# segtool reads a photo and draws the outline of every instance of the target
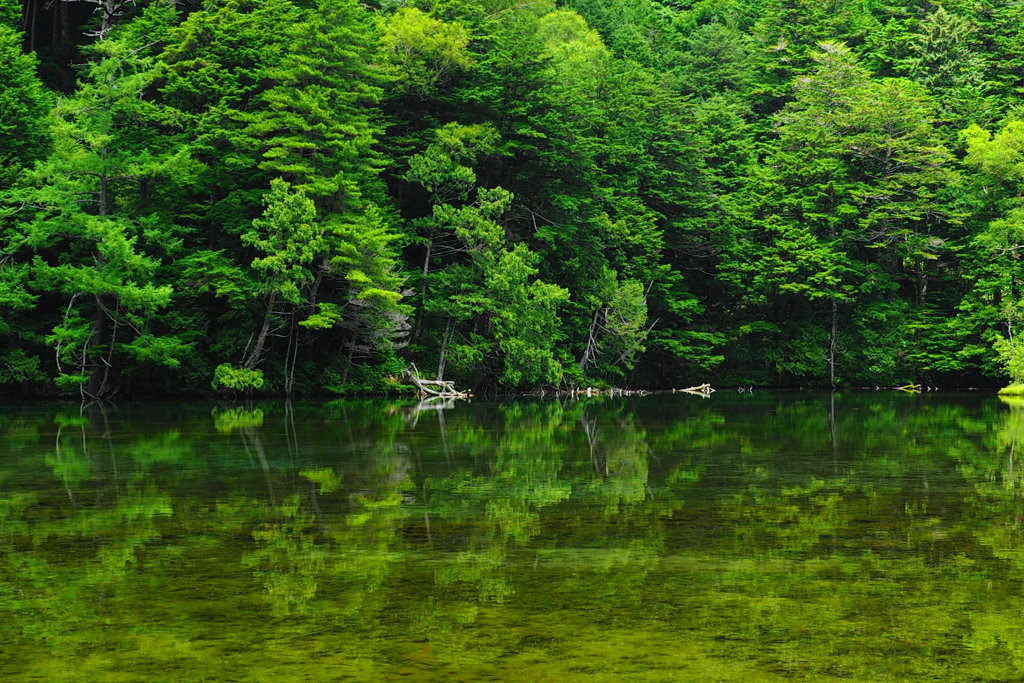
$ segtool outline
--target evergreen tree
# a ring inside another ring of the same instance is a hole
[[[46,154],[50,142],[47,117],[51,103],[50,97],[36,75],[37,63],[34,57],[21,52],[22,35],[5,22],[0,24],[0,138],[3,142],[0,152],[0,296],[0,354],[0,385],[40,379],[39,359],[34,356],[39,341],[31,324],[32,312],[38,304],[38,297],[30,292],[27,253],[16,225],[25,215],[27,198],[14,188],[20,181],[25,170]]]
[[[995,208],[995,217],[970,240],[967,262],[967,274],[974,285],[961,304],[961,318],[970,333],[963,347],[964,355],[977,357],[990,373],[997,371],[991,349],[1002,369],[1015,384],[1024,381],[1024,341],[1020,336],[1024,326],[1024,304],[1020,260],[1024,255],[1024,130],[1024,122],[1012,121],[993,136],[976,125],[963,132],[967,150],[966,165],[980,172],[979,187]]]
[[[139,130],[160,123],[141,95],[156,73],[151,59],[112,39],[94,46],[100,58],[89,66],[76,93],[57,102],[52,121],[53,153],[32,171],[25,201],[31,208],[20,224],[22,242],[36,253],[33,262],[34,277],[51,305],[57,305],[63,313],[46,341],[54,348],[59,386],[78,389],[84,397],[103,398],[117,391],[118,374],[126,359],[176,367],[188,344],[172,334],[158,332],[157,313],[171,302],[172,288],[155,280],[163,250],[174,246],[159,218],[139,215],[134,197],[143,183],[173,183],[188,177],[187,149],[161,149],[158,136],[139,136]]]
[[[955,131],[973,123],[985,123],[996,117],[996,104],[988,93],[990,86],[986,79],[986,64],[978,49],[978,38],[975,28],[968,19],[951,12],[940,6],[923,21],[909,46],[909,54],[899,65],[902,71],[934,93],[940,106],[940,120]]]

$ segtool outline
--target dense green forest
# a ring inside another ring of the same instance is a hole
[[[1024,379],[1024,303],[1019,260],[1024,242],[1024,5],[1008,0],[891,3],[886,0],[421,0],[194,0],[0,0],[0,392],[8,395],[208,392],[339,393],[394,389],[408,363],[466,387],[515,390],[596,385],[667,387],[710,379],[717,384],[852,386],[920,382],[949,385]]]

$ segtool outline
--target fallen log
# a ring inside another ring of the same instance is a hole
[[[407,377],[419,391],[424,396],[447,398],[465,398],[469,396],[468,392],[461,392],[455,389],[454,382],[452,381],[421,379],[414,364],[412,364],[403,372],[403,377]]]
[[[703,384],[681,389],[672,388],[672,393],[680,392],[683,393],[689,393],[699,395],[707,399],[715,390],[709,383],[703,383]]]

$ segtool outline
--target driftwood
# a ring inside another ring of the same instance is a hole
[[[423,379],[419,377],[418,371],[415,365],[411,364],[403,374],[403,377],[407,377],[419,391],[421,395],[430,397],[453,398],[467,398],[469,393],[456,390],[453,381],[435,380]]]
[[[591,387],[585,388],[576,388],[565,390],[555,391],[554,394],[571,397],[578,397],[585,396],[590,397],[607,396],[611,397],[634,396],[647,396],[652,392],[645,390],[624,389],[614,387],[606,389],[598,389]],[[544,392],[541,392],[540,396],[544,396]]]
[[[673,393],[677,392],[683,392],[704,395],[702,396],[707,396],[715,391],[708,382],[703,384],[682,389],[672,389]]]

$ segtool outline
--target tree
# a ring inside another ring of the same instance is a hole
[[[828,319],[823,367],[833,385],[839,380],[841,306],[855,302],[862,306],[875,299],[891,296],[893,285],[909,279],[918,305],[925,305],[931,264],[938,264],[959,221],[940,199],[940,193],[956,186],[957,176],[949,170],[951,158],[933,131],[933,110],[922,88],[902,79],[872,80],[844,45],[823,42],[814,57],[816,69],[795,82],[795,100],[779,113],[779,144],[752,188],[761,198],[757,209],[762,227],[772,236],[755,255],[748,252],[738,265],[777,306],[793,294],[816,308],[823,303]],[[882,316],[876,324],[890,325]],[[802,335],[809,341],[816,333]]]
[[[117,41],[105,41],[94,46],[101,58],[89,66],[76,94],[58,101],[52,120],[53,153],[30,173],[32,188],[24,195],[31,210],[21,224],[21,242],[36,253],[32,264],[36,279],[43,289],[60,297],[62,317],[46,340],[54,349],[60,387],[77,388],[84,397],[101,398],[115,393],[118,355],[175,368],[188,345],[172,334],[158,334],[148,329],[157,311],[171,303],[172,288],[155,280],[161,249],[173,245],[159,220],[150,220],[136,213],[133,195],[142,182],[188,182],[188,149],[162,150],[158,136],[137,136],[138,131],[161,119],[140,95],[155,76],[153,60]]]
[[[13,187],[23,180],[24,171],[46,154],[50,142],[47,121],[51,98],[36,75],[37,61],[32,55],[21,54],[22,35],[6,23],[0,23],[0,139],[4,140],[0,152],[0,337],[6,350],[0,353],[0,384],[24,382],[40,378],[39,360],[31,354],[34,344],[28,331],[33,327],[23,315],[37,307],[38,297],[29,290],[30,269],[16,223],[26,210],[26,199]]]
[[[52,103],[51,98],[36,75],[37,61],[33,55],[21,53],[22,35],[4,24],[0,24],[0,135],[4,141],[0,154],[0,190],[9,188],[21,171],[45,154],[49,141],[49,131],[46,124],[46,117]]]
[[[538,273],[538,257],[523,244],[508,246],[504,228],[497,222],[512,204],[513,195],[502,188],[478,187],[476,174],[471,165],[481,156],[494,149],[498,139],[493,127],[451,124],[438,131],[437,140],[422,153],[410,159],[407,179],[429,191],[433,202],[431,218],[423,223],[427,234],[427,252],[422,276],[420,317],[436,316],[445,321],[437,375],[442,376],[447,362],[461,375],[476,370],[473,381],[480,384],[495,380],[510,387],[561,383],[563,369],[562,360],[554,349],[563,334],[557,311],[569,296],[564,289],[532,278]],[[445,266],[431,270],[431,254],[443,255]]]
[[[921,24],[909,47],[909,54],[899,65],[900,69],[914,80],[926,86],[936,97],[940,107],[939,120],[950,128],[951,133],[969,124],[988,121],[995,117],[995,103],[988,93],[990,86],[986,78],[986,63],[977,48],[978,37],[976,29],[968,19],[939,6]]]
[[[254,220],[252,229],[242,236],[243,243],[254,247],[260,255],[253,260],[252,267],[261,274],[265,304],[260,330],[251,349],[241,365],[243,369],[252,370],[263,361],[264,347],[279,305],[295,307],[305,299],[303,290],[316,279],[312,269],[313,261],[325,250],[323,226],[317,223],[315,207],[301,188],[292,193],[290,184],[280,179],[275,179],[265,200],[266,208],[262,216]]]
[[[346,333],[344,379],[357,351],[370,356],[406,334],[405,307],[400,305],[402,280],[389,247],[396,237],[390,227],[387,196],[377,176],[384,163],[373,147],[382,132],[376,105],[381,92],[369,62],[375,53],[374,25],[368,12],[354,0],[321,0],[294,30],[292,47],[278,67],[268,71],[275,84],[259,98],[264,106],[258,113],[240,112],[240,118],[249,124],[244,131],[261,154],[260,167],[289,179],[310,197],[324,231],[322,246],[313,252],[315,276],[306,292],[307,320],[298,323],[309,331],[336,327]],[[285,357],[285,389],[290,392],[299,342],[291,330]],[[324,291],[323,284],[333,279],[334,290]],[[348,318],[339,317],[339,310],[347,308]]]
[[[272,354],[274,366],[284,368],[271,383],[290,393],[297,384],[309,386],[318,380],[315,368],[337,362],[344,377],[356,352],[371,355],[388,348],[404,334],[405,307],[400,304],[402,277],[392,252],[393,218],[386,192],[377,175],[384,164],[375,146],[382,131],[377,105],[381,81],[370,65],[376,49],[375,25],[366,9],[352,0],[326,0],[303,7],[281,0],[262,3],[234,1],[192,14],[173,35],[174,40],[163,53],[169,68],[162,95],[179,110],[197,138],[195,155],[207,164],[203,195],[195,197],[190,219],[207,235],[207,255],[193,262],[201,279],[203,266],[217,264],[217,280],[224,283],[215,306],[224,313],[210,325],[218,360],[241,356],[244,369],[254,369],[264,354]],[[246,252],[242,247],[258,244],[249,235],[256,219],[265,240],[274,221],[290,265],[296,252],[303,251],[301,270],[309,277],[296,284],[291,301],[278,292],[269,306],[268,281],[254,278],[249,266],[269,263],[267,252]],[[291,244],[282,216],[259,218],[261,199],[277,178],[289,185],[315,213],[300,222],[317,230],[317,244]],[[238,331],[254,329],[258,347],[247,346],[247,336]],[[326,336],[340,343],[313,345],[314,340]],[[271,332],[280,323],[280,343]]]
[[[774,306],[801,305],[799,316],[818,315],[819,304],[824,304],[828,322],[825,348],[815,353],[821,361],[808,366],[797,361],[805,353],[774,342],[783,357],[776,360],[777,367],[799,374],[826,374],[834,387],[837,381],[839,304],[850,301],[859,269],[848,253],[851,225],[858,211],[853,204],[851,170],[844,157],[844,142],[858,94],[868,85],[868,74],[855,63],[846,47],[835,43],[823,43],[812,57],[816,64],[814,71],[794,82],[795,100],[778,114],[778,143],[762,172],[752,175],[758,223],[765,240],[755,233],[743,241],[737,266],[752,282],[751,292],[768,299]],[[774,320],[760,330],[776,330]],[[802,308],[802,304],[812,304],[810,312]]]
[[[579,360],[580,371],[585,375],[598,376],[621,373],[620,367],[632,367],[634,361],[645,349],[643,344],[648,333],[646,293],[642,283],[635,280],[620,281],[614,271],[606,270],[597,289],[597,295],[592,297],[591,302],[595,310],[592,323],[588,331],[587,343]],[[597,368],[597,372],[592,372],[592,368]]]
[[[1024,121],[1010,121],[1003,129],[993,135],[974,125],[962,133],[967,149],[966,164],[980,173],[983,191],[996,210],[996,215],[970,242],[968,269],[974,284],[971,291],[961,304],[961,315],[969,322],[975,333],[991,345],[1002,367],[1013,383],[1024,383],[1024,341],[1021,336],[1024,319],[1024,286],[1020,274],[1020,260],[1024,255]]]
[[[426,98],[436,94],[438,87],[471,64],[471,58],[468,48],[470,36],[465,27],[458,23],[443,22],[414,7],[404,7],[381,20],[381,38],[379,48],[391,96],[404,94],[410,97]]]
[[[451,364],[463,375],[475,369],[474,383],[485,384],[496,381],[511,388],[540,384],[557,385],[561,383],[564,366],[556,349],[563,336],[557,313],[559,306],[569,299],[566,289],[533,278],[538,272],[538,257],[521,243],[507,249],[503,228],[496,222],[512,202],[512,195],[501,188],[478,188],[475,202],[459,207],[446,204],[435,206],[434,215],[438,225],[453,231],[469,261],[451,267],[438,275],[437,295],[428,312],[446,311],[454,323],[461,324],[455,341],[450,347]]]

